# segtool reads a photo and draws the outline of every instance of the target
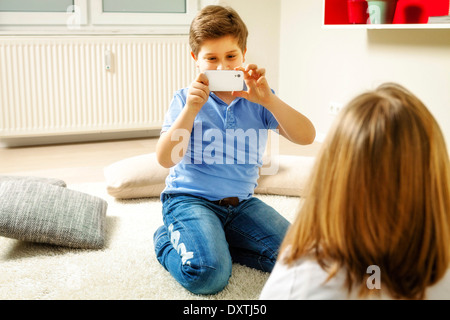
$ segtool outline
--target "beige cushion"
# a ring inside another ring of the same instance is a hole
[[[165,186],[165,180],[170,170],[165,168],[158,163],[155,152],[125,159],[112,164],[104,169],[104,173],[107,186],[107,192],[112,196],[116,198],[123,199],[155,197],[159,196]]]
[[[288,155],[279,155],[278,169],[276,174],[265,175],[261,175],[258,181],[258,185],[255,190],[255,193],[291,196],[304,196],[308,181],[309,176],[313,166],[315,158],[313,157]],[[264,161],[263,168],[267,165]]]
[[[165,186],[165,180],[170,171],[162,166],[157,161],[155,152],[122,160],[112,164],[104,169],[104,173],[106,181],[108,193],[115,198],[122,199],[153,197],[159,197]],[[294,196],[303,196],[307,182],[308,177],[314,162],[315,157],[309,157],[286,155],[280,155],[279,160],[278,169],[275,174],[269,175],[261,175],[254,193]],[[271,167],[265,161],[263,167]]]

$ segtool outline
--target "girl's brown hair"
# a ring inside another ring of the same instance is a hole
[[[197,15],[192,22],[190,28],[190,35],[189,40],[192,52],[197,56],[200,50],[201,45],[205,40],[216,39],[226,36],[231,36],[235,37],[242,52],[245,52],[247,44],[248,31],[246,26],[236,11],[232,8],[215,5],[211,5],[203,8]]]
[[[349,291],[357,287],[360,296],[364,297],[377,291],[366,287],[367,269],[371,264],[380,267],[382,289],[397,299],[423,299],[427,288],[440,280],[449,268],[450,258],[450,179],[449,158],[444,139],[438,124],[422,102],[410,92],[398,84],[389,83],[355,98],[344,108],[327,137],[311,175],[309,191],[295,221],[288,232],[281,249],[284,254],[280,255],[284,263],[291,264],[301,257],[312,254],[331,278],[342,268],[346,273],[346,287]]]

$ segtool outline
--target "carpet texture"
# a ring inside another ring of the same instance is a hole
[[[88,184],[69,185],[68,188],[103,198],[108,202],[106,221],[106,246],[100,250],[73,249],[69,248],[21,241],[0,237],[0,300],[17,299],[37,299],[74,300],[79,299],[98,300],[109,299],[120,300],[152,299],[165,300],[200,300],[204,299],[221,300],[253,300],[258,298],[269,274],[237,264],[233,265],[232,276],[228,285],[222,292],[214,295],[201,296],[192,294],[179,285],[156,260],[153,248],[153,233],[162,224],[161,204],[158,198],[150,198],[119,201],[108,195],[104,183],[86,183]],[[275,208],[291,222],[300,203],[300,198],[270,195],[256,196]]]

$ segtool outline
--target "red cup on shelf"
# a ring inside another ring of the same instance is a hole
[[[401,24],[416,23],[427,23],[429,17],[430,5],[433,3],[429,0],[427,2],[419,0],[399,0],[396,9],[393,23]]]
[[[352,24],[366,24],[369,16],[368,15],[368,5],[366,0],[349,0],[347,1],[348,9],[348,15],[349,23]]]

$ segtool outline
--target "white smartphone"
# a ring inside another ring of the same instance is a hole
[[[209,81],[209,87],[210,91],[244,91],[244,74],[242,71],[230,70],[207,70],[204,72],[207,77]]]

